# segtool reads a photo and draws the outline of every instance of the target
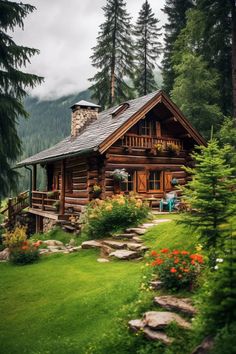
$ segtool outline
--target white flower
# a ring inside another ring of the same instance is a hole
[[[218,269],[218,265],[217,265],[213,268],[217,270]]]
[[[216,262],[220,263],[224,261],[223,260],[222,258],[218,258],[217,257]]]

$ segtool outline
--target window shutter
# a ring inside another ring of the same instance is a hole
[[[172,178],[172,172],[165,172],[164,177],[164,181],[165,191],[171,190],[172,188],[171,182]]]
[[[138,192],[146,192],[147,190],[147,181],[146,172],[144,171],[138,171],[137,174],[137,180],[138,188]]]

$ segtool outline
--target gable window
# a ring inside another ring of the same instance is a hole
[[[160,171],[150,171],[149,174],[148,185],[149,191],[155,191],[162,190],[162,172]]]
[[[146,120],[142,120],[140,124],[140,135],[144,135],[151,136],[151,122],[149,122]]]
[[[133,171],[129,172],[128,176],[128,180],[126,182],[122,182],[121,185],[121,189],[123,192],[127,192],[134,191],[134,182],[135,178],[134,177],[135,173],[136,172]]]

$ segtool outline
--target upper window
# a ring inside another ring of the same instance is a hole
[[[151,123],[146,120],[142,120],[141,122],[140,129],[140,135],[146,135],[150,136],[151,134]]]
[[[162,185],[162,181],[161,179],[162,175],[161,171],[150,171],[149,174],[149,181],[148,179],[149,187],[149,191],[154,191],[161,190]]]

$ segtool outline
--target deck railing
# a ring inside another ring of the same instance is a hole
[[[59,197],[60,196],[59,191],[51,191],[47,192],[37,191],[32,191],[32,208],[44,211],[58,212],[60,204]]]
[[[149,137],[140,136],[133,134],[126,134],[122,140],[122,146],[127,147],[153,149],[157,144],[161,144],[163,148],[163,150],[167,150],[168,143],[169,144],[173,144],[179,147],[180,150],[183,150],[183,142],[179,139],[163,137],[159,138]]]

